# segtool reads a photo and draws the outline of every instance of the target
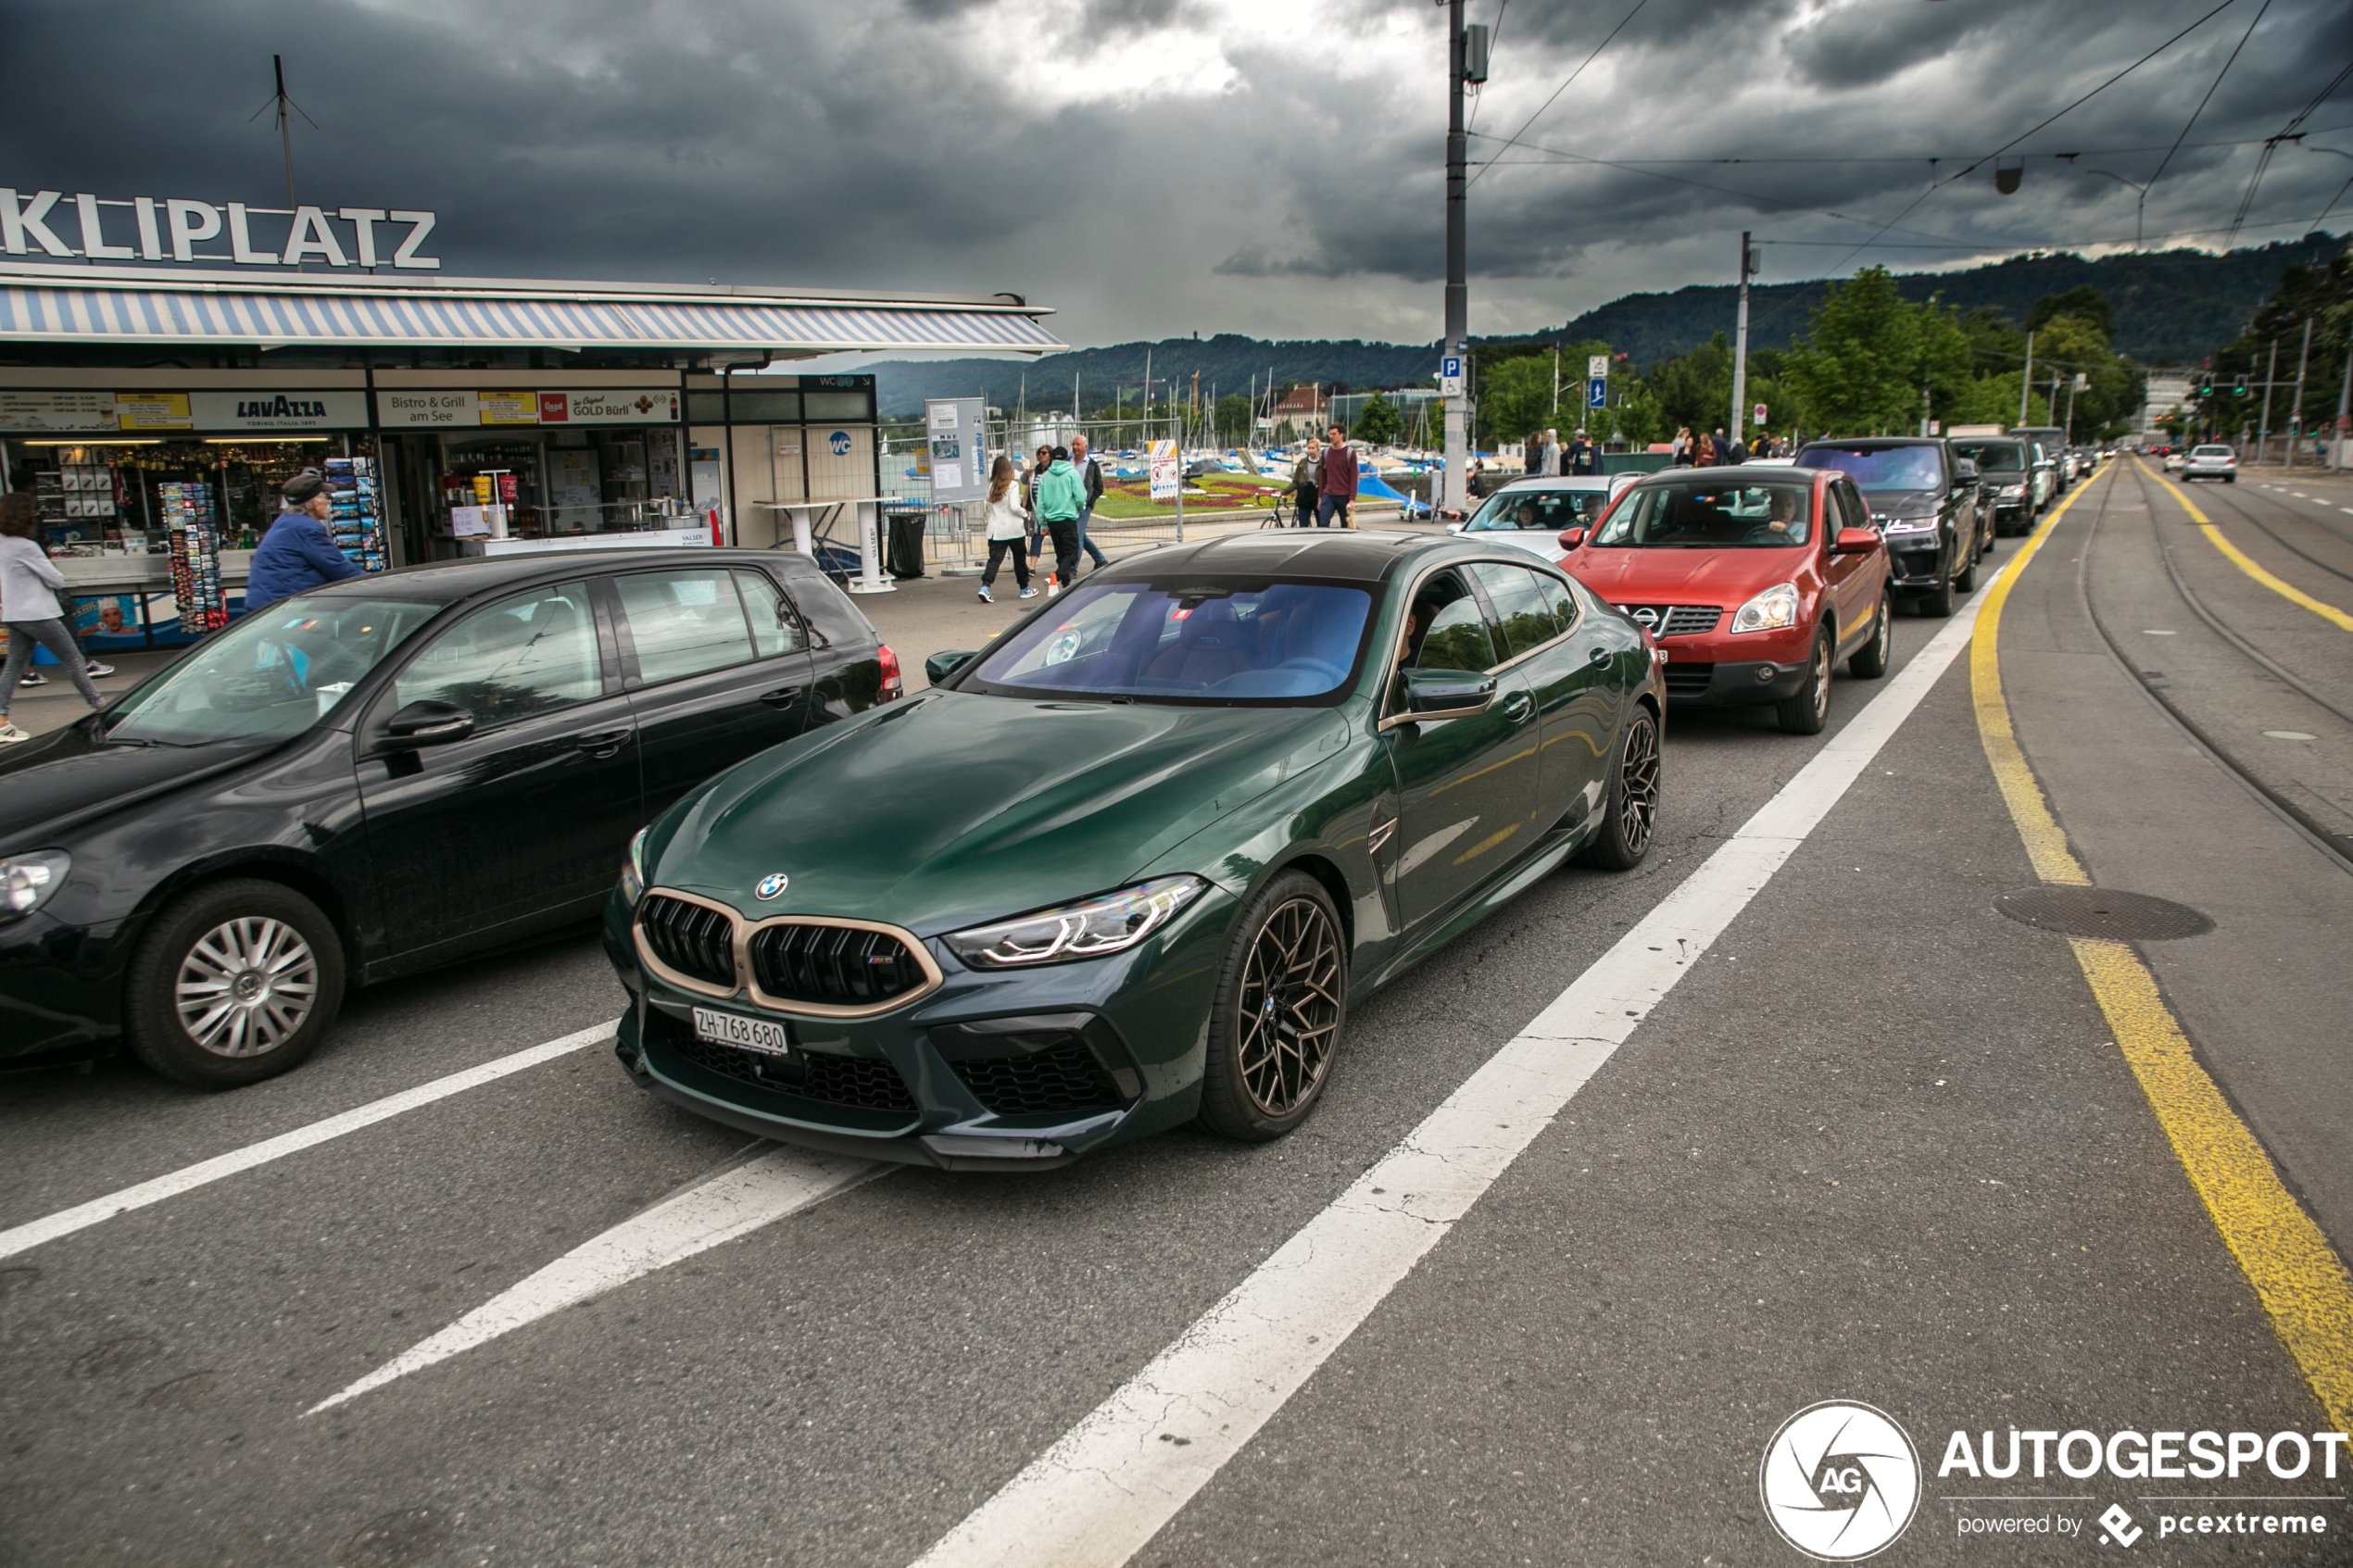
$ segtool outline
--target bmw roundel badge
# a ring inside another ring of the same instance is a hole
[[[789,878],[785,872],[773,872],[761,878],[755,887],[756,896],[762,901],[772,901],[782,895],[788,885]]]

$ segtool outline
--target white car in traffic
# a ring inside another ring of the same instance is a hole
[[[1477,512],[1465,522],[1449,525],[1449,531],[1478,538],[1481,543],[1504,543],[1529,551],[1548,561],[1555,561],[1566,552],[1557,536],[1569,527],[1591,528],[1616,495],[1642,477],[1638,472],[1614,475],[1536,476],[1516,480],[1489,495]]]
[[[2192,447],[2180,470],[2183,481],[2201,479],[2219,479],[2227,483],[2234,483],[2236,471],[2235,453],[2232,447],[2219,444],[2205,444]]]

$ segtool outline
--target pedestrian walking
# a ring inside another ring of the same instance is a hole
[[[1693,456],[1692,436],[1688,426],[1679,427],[1671,442],[1671,466],[1677,467],[1691,466]]]
[[[1102,551],[1091,543],[1088,533],[1092,512],[1103,493],[1104,486],[1100,464],[1091,458],[1088,438],[1082,434],[1074,435],[1070,449],[1072,466],[1081,480],[1085,496],[1085,505],[1078,521],[1078,537],[1081,549],[1098,568],[1107,565],[1108,561]]]
[[[1318,470],[1317,527],[1329,527],[1337,516],[1342,527],[1353,527],[1353,511],[1358,485],[1358,458],[1347,444],[1342,427],[1335,424],[1329,430],[1329,442],[1323,454]]]
[[[1721,426],[1715,433],[1714,442],[1718,465],[1722,466],[1738,466],[1746,460],[1748,454],[1737,434],[1728,435]]]
[[[1302,528],[1312,526],[1316,517],[1318,507],[1321,445],[1318,439],[1311,435],[1308,439],[1302,456],[1294,470],[1290,488],[1294,502],[1294,525]]]
[[[1038,447],[1029,465],[1026,481],[1026,508],[1030,521],[1026,548],[1034,571],[1044,549],[1045,531],[1037,510],[1037,488],[1051,464],[1053,448],[1049,443]]]
[[[1025,540],[1029,522],[1021,506],[1013,462],[1009,455],[1000,454],[991,466],[988,493],[984,508],[984,534],[988,555],[977,595],[981,603],[993,603],[991,591],[1003,560],[1010,554],[1020,599],[1036,596]]]
[[[1051,538],[1054,546],[1056,583],[1065,590],[1076,581],[1079,561],[1078,520],[1085,508],[1083,484],[1070,462],[1068,450],[1057,446],[1048,449],[1049,463],[1043,474],[1033,483],[1033,513]]]
[[[1592,475],[1597,471],[1599,450],[1589,441],[1587,431],[1580,428],[1575,432],[1573,441],[1567,451],[1565,471],[1573,475]]]
[[[1562,448],[1556,429],[1548,428],[1543,433],[1544,443],[1541,472],[1547,476],[1558,476],[1562,471]]]
[[[1713,443],[1706,432],[1703,431],[1693,438],[1692,467],[1706,468],[1715,466],[1717,459]]]
[[[364,569],[338,549],[326,527],[333,508],[321,473],[317,469],[303,469],[282,484],[282,508],[251,559],[244,602],[246,613],[324,584],[364,574]]]
[[[7,719],[9,702],[31,664],[35,646],[46,648],[61,666],[93,711],[102,709],[104,699],[91,681],[82,651],[66,621],[56,592],[66,584],[64,577],[32,537],[38,524],[38,505],[34,493],[20,490],[0,497],[0,620],[8,633],[5,667],[0,667],[0,744],[20,743],[32,737]]]

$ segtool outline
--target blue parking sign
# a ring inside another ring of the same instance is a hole
[[[1588,385],[1587,405],[1589,408],[1599,409],[1606,408],[1607,382],[1604,379],[1591,379]]]

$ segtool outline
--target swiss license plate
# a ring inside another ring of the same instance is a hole
[[[703,1040],[776,1056],[789,1056],[791,1048],[784,1024],[698,1007],[692,1010],[696,1035]]]

